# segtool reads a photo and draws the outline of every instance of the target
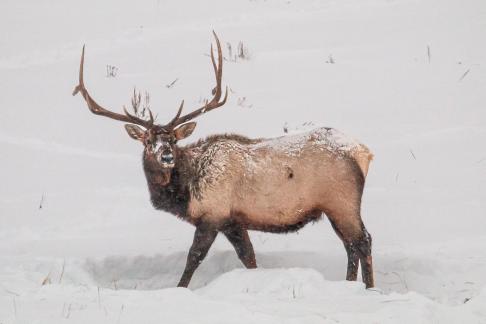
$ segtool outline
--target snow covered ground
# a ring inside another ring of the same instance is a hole
[[[67,1],[59,0],[27,1],[1,0],[0,13],[0,323],[456,323],[486,323],[486,41],[486,3],[482,0],[306,0],[221,0]],[[235,50],[241,40],[250,58],[225,62],[224,81],[231,89],[228,105],[200,118],[192,140],[214,133],[233,132],[254,137],[282,136],[284,125],[291,129],[307,129],[317,125],[331,126],[357,137],[376,154],[368,176],[363,205],[363,219],[373,237],[376,290],[365,290],[362,282],[344,282],[346,263],[345,251],[326,219],[287,236],[251,232],[260,270],[244,270],[228,242],[220,236],[194,277],[189,289],[174,288],[181,274],[194,229],[171,216],[151,209],[142,169],[140,145],[127,136],[121,124],[90,114],[81,98],[70,96],[76,82],[81,46],[86,43],[86,85],[101,104],[116,110],[129,103],[133,85],[150,92],[152,108],[162,123],[173,116],[182,98],[189,110],[208,96],[213,79],[208,55],[212,29]],[[116,77],[107,77],[107,66],[115,66]]]

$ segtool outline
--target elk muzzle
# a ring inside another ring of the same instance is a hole
[[[160,164],[161,167],[165,169],[170,169],[174,168],[175,164],[175,160],[173,150],[170,144],[166,142],[160,141],[159,142],[155,144],[152,148],[153,149],[152,153],[155,157],[156,161]]]
[[[168,152],[162,151],[161,153],[157,154],[157,158],[158,162],[162,165],[163,168],[172,168],[175,166],[175,162],[174,157],[172,152]]]

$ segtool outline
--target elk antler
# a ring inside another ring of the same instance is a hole
[[[83,76],[84,60],[85,46],[83,46],[80,65],[79,78],[79,83],[72,92],[73,96],[80,92],[87,104],[91,112],[97,115],[108,117],[112,119],[139,125],[147,129],[153,128],[154,123],[154,119],[152,113],[149,108],[149,120],[145,120],[137,117],[131,114],[124,108],[125,114],[121,114],[110,111],[100,106],[90,95],[85,87],[84,82]]]
[[[173,129],[177,126],[197,117],[202,114],[214,109],[220,107],[225,104],[227,99],[228,93],[228,88],[226,87],[225,95],[222,101],[220,102],[222,91],[221,87],[223,58],[220,42],[215,32],[213,30],[213,34],[216,40],[218,56],[218,64],[216,64],[213,52],[213,47],[211,44],[211,59],[216,79],[216,85],[212,91],[213,97],[210,101],[206,100],[206,102],[204,106],[190,113],[180,117],[183,108],[184,102],[183,100],[180,106],[176,115],[169,124],[165,125],[163,128],[169,130]]]

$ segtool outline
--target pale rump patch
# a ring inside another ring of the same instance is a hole
[[[370,162],[372,161],[374,156],[365,145],[359,145],[361,146],[358,150],[354,151],[352,156],[355,159],[364,175],[366,178],[368,171]]]
[[[238,222],[260,226],[290,226],[298,223],[310,215],[315,215],[317,210],[327,210],[345,215],[340,217],[357,217],[356,208],[361,197],[359,178],[352,163],[356,163],[366,176],[372,155],[364,145],[334,129],[328,128],[320,128],[305,133],[248,143],[229,139],[213,142],[192,152],[196,162],[195,167],[198,180],[191,185],[191,199],[189,205],[189,214],[192,221],[208,219],[213,223],[222,224],[232,217],[237,218]],[[350,220],[358,228],[359,218]]]

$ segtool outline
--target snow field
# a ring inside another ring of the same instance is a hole
[[[486,177],[485,46],[486,6],[483,1],[394,0],[296,1],[274,0],[232,1],[146,0],[135,3],[114,1],[4,1],[0,2],[0,108],[0,319],[0,323],[435,323],[486,323]],[[231,88],[227,106],[200,118],[191,141],[215,133],[232,132],[253,137],[283,136],[283,126],[300,131],[320,125],[334,127],[366,144],[374,154],[363,199],[362,217],[373,238],[376,290],[365,290],[362,282],[345,282],[346,257],[341,243],[325,219],[288,236],[251,232],[260,270],[244,270],[229,243],[220,236],[193,278],[189,289],[173,288],[181,275],[194,228],[151,208],[141,165],[141,146],[127,137],[122,125],[90,114],[81,98],[70,96],[77,79],[81,46],[86,43],[85,85],[100,103],[117,111],[129,102],[133,86],[150,92],[152,108],[161,122],[170,119],[183,98],[189,111],[209,95],[213,79],[208,55],[212,29],[234,48],[241,40],[250,54],[249,60],[225,61],[223,82]],[[117,67],[116,77],[106,77],[107,65]]]

